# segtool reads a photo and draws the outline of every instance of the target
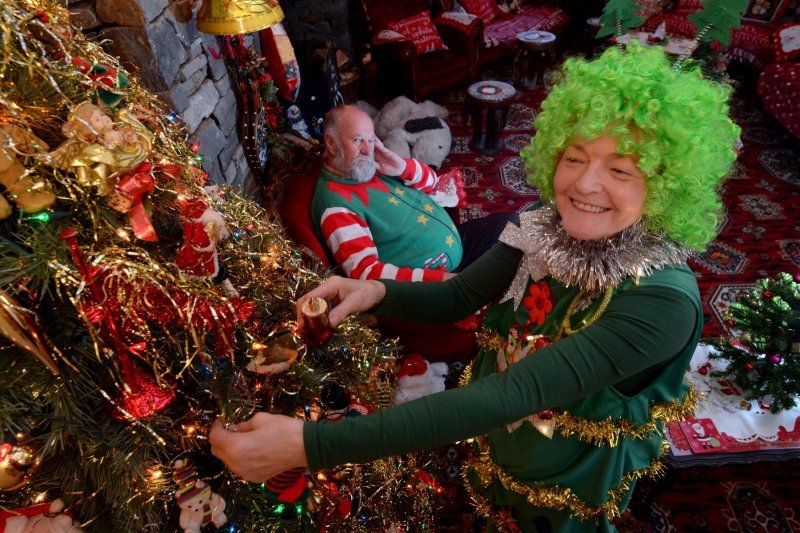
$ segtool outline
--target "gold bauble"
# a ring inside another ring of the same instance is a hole
[[[32,474],[40,463],[40,459],[37,454],[35,448],[18,442],[0,444],[0,490],[5,491],[13,490],[22,486],[30,480]]]

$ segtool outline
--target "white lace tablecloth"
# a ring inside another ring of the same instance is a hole
[[[768,399],[756,400],[747,400],[731,380],[711,376],[712,372],[724,369],[728,363],[724,360],[710,359],[708,354],[715,348],[700,343],[693,356],[686,378],[700,394],[694,420],[683,423],[670,423],[666,435],[671,447],[671,456],[704,456],[709,459],[745,452],[752,454],[773,450],[781,450],[800,453],[800,406],[774,414],[769,411]],[[707,426],[711,425],[719,434],[714,436],[722,444],[716,450],[691,447],[690,439],[698,437],[689,429],[692,423],[702,421]]]

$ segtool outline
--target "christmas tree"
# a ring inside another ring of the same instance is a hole
[[[641,8],[632,0],[609,0],[604,8],[600,18],[601,27],[597,34],[598,38],[609,36],[611,35],[620,36],[627,32],[628,30],[645,22],[636,12]]]
[[[6,0],[0,7],[0,178],[0,334],[0,526],[49,512],[48,520],[69,520],[62,508],[86,531],[142,531],[157,527],[197,531],[207,523],[227,531],[302,530],[429,530],[439,489],[429,472],[429,456],[408,456],[306,476],[304,472],[288,472],[259,485],[236,480],[210,453],[203,433],[216,417],[233,424],[264,410],[315,420],[354,416],[389,405],[393,389],[394,345],[381,342],[360,318],[351,318],[332,333],[323,327],[314,338],[298,338],[293,329],[295,298],[319,283],[323,272],[306,264],[300,254],[258,205],[222,187],[210,187],[200,166],[202,147],[186,145],[186,134],[173,115],[96,44],[70,25],[65,8],[46,0]],[[199,499],[207,503],[198,518],[185,509]]]
[[[731,378],[744,393],[747,399],[758,399],[770,404],[770,411],[775,412],[793,408],[797,403],[797,396],[800,392],[800,274],[793,277],[787,273],[782,273],[772,278],[757,281],[757,288],[731,305],[727,313],[726,326],[736,332],[736,338],[723,338],[713,343],[718,351],[711,357],[727,360],[729,364],[725,371],[715,373],[715,377]]]
[[[702,10],[688,16],[689,20],[698,27],[696,40],[716,40],[723,46],[727,46],[732,29],[737,29],[741,27],[741,17],[747,6],[747,0],[706,0],[702,5]]]

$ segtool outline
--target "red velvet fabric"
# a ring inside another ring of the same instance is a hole
[[[765,108],[792,133],[800,139],[800,106],[798,106],[797,97],[800,93],[800,63],[774,63],[765,67],[758,80],[757,91]]]
[[[467,12],[481,18],[487,25],[497,18],[496,7],[497,5],[495,0],[461,0],[461,4]]]

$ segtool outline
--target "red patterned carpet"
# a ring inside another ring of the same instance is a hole
[[[736,172],[723,189],[727,213],[721,225],[719,238],[703,253],[697,255],[690,261],[700,286],[704,307],[706,337],[724,333],[723,314],[728,305],[743,291],[749,290],[757,279],[784,271],[792,273],[800,272],[800,142],[762,109],[751,88],[744,82],[737,91],[733,108],[734,119],[742,128],[743,147]],[[654,482],[640,482],[628,512],[618,523],[620,531],[645,532],[724,531],[761,532],[783,532],[800,531],[800,493],[797,475],[800,459],[788,462],[671,469],[667,478]],[[481,156],[470,151],[468,145],[472,131],[463,114],[464,91],[455,91],[435,99],[452,110],[448,120],[453,136],[452,150],[442,169],[461,167],[464,173],[468,205],[459,212],[462,222],[500,211],[523,210],[539,199],[536,191],[526,185],[519,152],[528,142],[533,132],[534,119],[545,93],[540,90],[520,92],[510,107],[506,128],[502,135],[506,148],[499,155]],[[458,493],[440,517],[440,531],[481,531],[481,522],[475,523],[463,494]],[[484,79],[492,77],[508,81],[501,67],[498,72],[484,72]]]

